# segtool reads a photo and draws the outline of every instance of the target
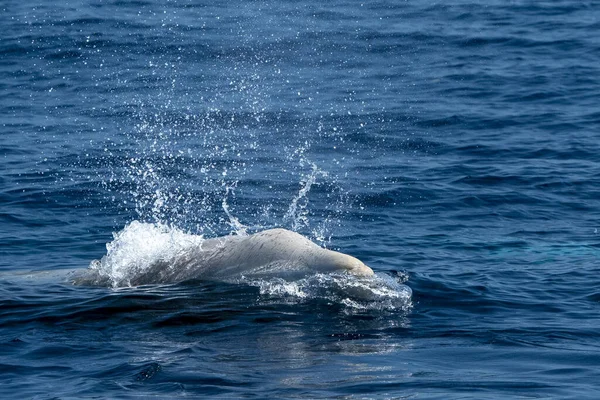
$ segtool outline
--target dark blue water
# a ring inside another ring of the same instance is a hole
[[[0,8],[0,398],[441,398],[499,399],[514,398],[598,399],[600,395],[600,7],[599,1],[381,2],[227,2],[153,1],[31,2],[8,0]],[[127,288],[72,287],[57,270],[83,269],[106,254],[121,271],[178,249],[179,239],[217,236],[241,230],[252,232],[279,226],[298,231],[321,245],[352,254],[371,266],[388,291],[369,291],[367,298],[352,299],[348,289],[355,283],[316,275],[299,281],[188,282]]]

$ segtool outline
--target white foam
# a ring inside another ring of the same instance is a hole
[[[412,291],[409,287],[386,275],[380,274],[367,278],[344,274],[323,274],[319,273],[311,276],[293,281],[289,281],[279,278],[247,280],[241,278],[238,282],[258,287],[261,295],[271,299],[277,299],[287,302],[298,302],[313,299],[319,299],[341,304],[349,308],[371,310],[395,310],[408,311],[412,306],[411,300]]]
[[[129,286],[132,279],[145,271],[157,262],[173,260],[178,256],[200,245],[204,241],[202,236],[188,234],[178,229],[161,224],[152,224],[133,221],[121,231],[113,234],[113,241],[106,245],[107,253],[101,260],[94,260],[90,265],[90,269],[94,270],[100,277],[108,279],[113,287],[124,286]]]

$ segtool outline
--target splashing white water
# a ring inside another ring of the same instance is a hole
[[[308,226],[307,210],[308,200],[307,196],[312,186],[316,181],[318,176],[327,176],[326,172],[320,170],[315,163],[310,163],[312,168],[310,174],[302,179],[299,192],[292,200],[287,212],[283,217],[284,221],[292,221],[292,230],[296,231],[304,226]],[[304,204],[299,204],[302,200]]]
[[[168,262],[187,252],[201,245],[204,240],[202,236],[186,234],[180,230],[160,224],[152,224],[133,221],[121,231],[113,234],[113,241],[106,245],[107,253],[102,259],[92,261],[90,269],[113,287],[130,286],[133,279],[146,271],[158,262]]]
[[[258,287],[262,296],[274,298],[290,302],[304,301],[314,299],[324,300],[336,304],[341,304],[352,309],[373,310],[393,310],[408,311],[412,306],[411,300],[412,291],[409,287],[386,275],[376,275],[368,278],[342,274],[326,274],[318,273],[308,277],[294,281],[288,281],[280,278],[249,280],[244,280],[246,284]]]
[[[222,201],[222,208],[229,220],[229,224],[236,234],[241,235],[247,235],[247,231],[248,227],[241,223],[238,218],[233,215],[230,210],[227,201],[228,196],[231,190],[232,194],[236,184],[226,187],[226,192],[224,197]]]

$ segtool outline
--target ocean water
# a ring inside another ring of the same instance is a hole
[[[513,398],[598,399],[600,392],[600,1],[454,1],[298,2],[288,1],[206,2],[139,0],[43,2],[6,0],[0,6],[0,397],[4,399],[159,398],[338,398],[498,399]],[[377,276],[368,282],[343,275],[315,274],[297,280],[241,278],[233,282],[195,281],[134,287],[118,284],[101,287],[71,285],[68,271],[82,270],[102,259],[126,272],[181,251],[187,244],[222,235],[251,233],[280,226],[301,233],[319,245],[353,255],[372,267]]]

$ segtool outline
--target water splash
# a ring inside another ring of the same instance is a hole
[[[296,281],[289,281],[277,278],[253,280],[242,280],[238,281],[258,288],[265,301],[279,301],[296,303],[315,299],[327,301],[333,304],[339,304],[352,309],[367,310],[409,311],[412,306],[412,290],[407,286],[389,276],[380,274],[367,278],[343,274],[323,274],[319,273]]]
[[[327,177],[327,172],[320,170],[315,163],[310,163],[312,168],[308,176],[303,177],[300,183],[300,189],[297,195],[292,200],[288,209],[283,218],[284,221],[291,221],[292,230],[297,231],[301,228],[309,225],[308,216],[308,194],[312,186],[316,181],[318,176]]]
[[[309,106],[313,95],[306,95],[301,81],[290,82],[291,77],[280,71],[277,59],[253,49],[254,39],[241,31],[237,33],[239,41],[232,42],[233,46],[214,50],[216,57],[204,64],[201,72],[187,69],[186,55],[197,59],[196,50],[186,45],[186,36],[179,30],[168,31],[172,41],[183,45],[149,54],[143,67],[127,80],[123,77],[117,83],[132,90],[114,93],[107,111],[115,115],[116,132],[109,133],[104,148],[111,151],[98,154],[98,164],[105,165],[107,169],[98,171],[108,215],[123,215],[126,221],[136,220],[163,226],[178,227],[183,232],[216,236],[230,233],[241,234],[276,227],[285,227],[305,234],[322,245],[328,245],[344,211],[348,210],[347,191],[334,171],[337,167],[318,159],[319,150],[309,155],[310,149],[324,141],[344,144],[344,135],[337,127],[336,110],[321,111],[334,118],[325,118]],[[291,97],[280,91],[275,97],[274,87],[290,89]],[[167,14],[165,23],[172,26]]]
[[[230,186],[226,186],[226,192],[223,198],[222,203],[222,207],[225,213],[229,219],[229,223],[235,234],[242,235],[247,235],[247,231],[248,227],[242,224],[231,212],[228,205],[227,200],[229,193],[234,193],[235,185],[236,187],[237,182]]]
[[[106,245],[107,254],[99,260],[92,261],[90,265],[90,272],[95,275],[98,282],[108,282],[108,285],[114,287],[131,286],[131,281],[146,271],[158,262],[165,262],[166,264],[192,249],[200,246],[204,240],[202,236],[188,234],[178,229],[161,224],[152,224],[133,221],[121,231],[113,234],[113,241]]]

